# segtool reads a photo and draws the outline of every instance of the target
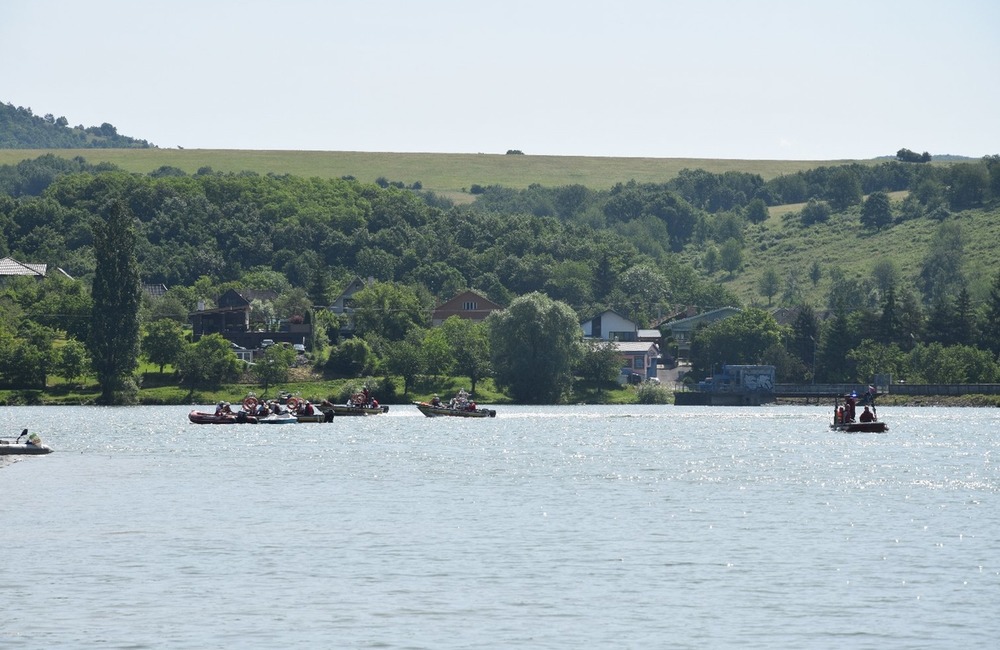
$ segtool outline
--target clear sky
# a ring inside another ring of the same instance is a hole
[[[545,155],[829,160],[893,155],[898,149],[975,156],[1000,153],[1000,0],[501,0],[143,0],[0,0],[0,101],[88,126],[110,122],[124,135],[145,139],[161,147],[402,152],[503,153],[509,149]]]

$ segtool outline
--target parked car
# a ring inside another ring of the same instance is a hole
[[[623,385],[629,384],[632,385],[636,385],[642,382],[643,378],[641,374],[635,372],[628,368],[623,368],[620,373],[618,379],[618,384]]]
[[[299,354],[304,354],[306,351],[305,345],[301,344],[293,344],[293,349]]]
[[[271,339],[266,339],[262,340],[260,345],[261,349],[265,349],[275,344],[275,341]]]

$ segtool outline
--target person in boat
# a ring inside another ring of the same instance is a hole
[[[456,395],[451,401],[450,406],[452,408],[463,410],[468,409],[468,400],[469,396],[467,392],[464,388],[461,388]]]
[[[874,414],[867,405],[865,406],[863,411],[860,417],[860,422],[874,422],[875,418]]]
[[[856,399],[853,394],[845,395],[845,417],[847,422],[854,422],[856,414]]]
[[[442,405],[440,398],[438,394],[434,394],[430,402],[432,406],[437,407],[441,407]]]
[[[231,415],[232,413],[231,407],[228,402],[220,401],[216,408],[215,415]]]

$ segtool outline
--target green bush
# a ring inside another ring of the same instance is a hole
[[[656,383],[650,382],[645,382],[636,387],[637,402],[641,404],[667,404],[672,403],[672,394],[664,387]]]

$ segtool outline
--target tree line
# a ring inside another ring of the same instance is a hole
[[[219,174],[206,167],[191,175],[170,167],[146,175],[126,173],[109,166],[45,156],[0,169],[0,253],[65,270],[69,277],[53,274],[43,282],[8,281],[0,297],[0,383],[37,386],[51,370],[69,378],[98,370],[100,350],[94,346],[97,302],[109,303],[100,277],[102,241],[107,242],[108,205],[128,216],[138,281],[170,286],[165,297],[138,303],[139,349],[150,361],[173,364],[192,386],[229,377],[241,370],[226,342],[206,337],[197,343],[185,341],[181,325],[200,302],[209,307],[226,288],[274,289],[280,296],[274,304],[254,304],[254,318],[310,318],[316,326],[315,363],[330,376],[395,375],[407,384],[420,375],[456,372],[475,382],[490,375],[520,399],[558,400],[567,393],[565,377],[605,383],[618,371],[608,350],[552,345],[564,357],[560,363],[535,353],[535,362],[551,362],[543,376],[555,392],[536,386],[523,391],[505,383],[497,333],[428,327],[433,304],[469,287],[510,308],[531,296],[534,314],[550,314],[550,300],[577,336],[580,322],[608,307],[642,324],[685,304],[711,308],[741,303],[723,287],[706,279],[691,263],[690,248],[718,241],[720,265],[741,254],[737,240],[775,197],[754,175],[686,172],[667,184],[625,183],[600,193],[578,186],[516,190],[488,187],[473,205],[459,207],[413,187],[250,173]],[[803,304],[794,327],[780,327],[757,315],[739,331],[743,345],[729,345],[739,319],[696,334],[694,353],[696,372],[708,372],[716,362],[772,362],[784,379],[848,380],[869,369],[856,351],[882,360],[900,376],[931,377],[924,362],[940,349],[963,360],[937,367],[961,367],[966,382],[990,377],[991,365],[960,354],[957,346],[997,356],[989,343],[1000,339],[990,328],[1000,320],[992,303],[975,306],[962,293],[962,236],[954,220],[943,219],[913,290],[900,281],[894,268],[885,268],[872,288],[838,275],[822,315]],[[998,164],[995,158],[944,168],[898,163],[823,169],[801,174],[800,183],[822,185],[830,213],[844,202],[830,202],[832,188],[853,194],[865,187],[907,187],[916,204],[913,218],[938,218],[924,212],[993,202]],[[324,308],[355,275],[376,281],[356,296],[357,337],[339,340],[340,322]],[[885,227],[884,190],[878,189],[857,205],[869,228]],[[281,381],[282,358],[257,369],[267,382]],[[954,313],[966,314],[963,328],[947,330]],[[128,393],[129,385],[108,379],[112,392]],[[966,192],[961,178],[978,190]],[[220,360],[209,369],[204,359]]]
[[[153,145],[144,140],[133,138],[119,134],[116,127],[106,122],[98,126],[85,127],[81,124],[71,128],[65,116],[56,117],[51,114],[35,115],[30,107],[15,106],[9,102],[5,104],[0,103],[0,148],[9,149],[97,148],[149,148]]]

